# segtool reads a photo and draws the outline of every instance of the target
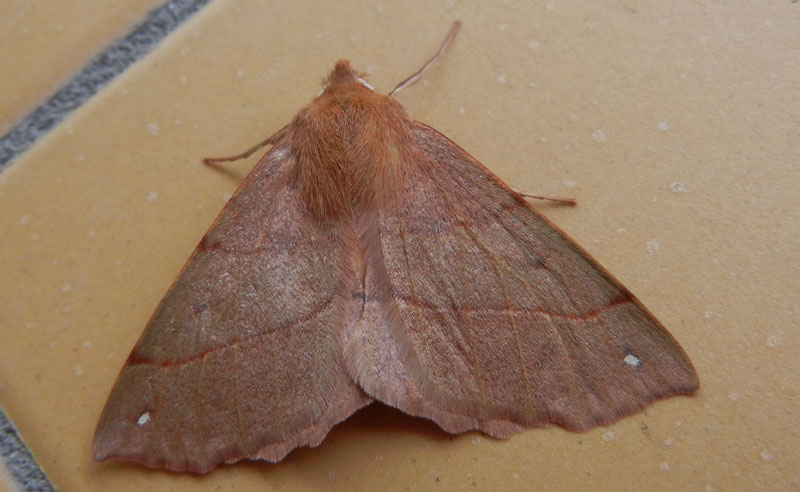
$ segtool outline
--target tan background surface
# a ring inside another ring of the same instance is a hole
[[[4,67],[0,85],[0,134],[4,134],[9,128],[54,91],[113,39],[125,34],[132,23],[138,22],[147,10],[160,4],[161,0],[16,0],[0,2],[0,67]]]
[[[0,400],[52,480],[63,490],[650,490],[792,490],[800,487],[798,440],[800,221],[800,122],[800,5],[790,1],[740,2],[573,1],[527,2],[403,1],[368,7],[366,2],[255,2],[216,0],[0,175],[0,233],[3,279],[0,289]],[[94,427],[114,379],[155,306],[194,247],[256,158],[231,165],[229,175],[201,165],[201,157],[238,152],[279,128],[319,90],[319,81],[341,56],[370,73],[369,80],[384,93],[425,61],[456,17],[465,25],[444,59],[418,85],[398,95],[410,115],[446,133],[513,186],[534,192],[576,196],[579,207],[538,207],[613,272],[663,321],[692,357],[702,380],[697,397],[668,399],[614,425],[577,435],[558,429],[531,430],[502,442],[473,433],[452,437],[430,424],[378,405],[368,408],[336,427],[319,448],[297,450],[280,464],[248,463],[222,467],[206,476],[149,471],[134,465],[93,463],[88,452]]]

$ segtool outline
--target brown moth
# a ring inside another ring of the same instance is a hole
[[[626,288],[515,192],[452,141],[429,126],[411,119],[391,94],[418,79],[422,69],[387,95],[378,94],[344,61],[337,62],[322,91],[292,122],[263,143],[272,145],[219,215],[154,313],[120,373],[99,421],[92,448],[96,460],[123,459],[175,471],[207,472],[217,465],[249,458],[277,462],[297,446],[317,446],[333,426],[374,400],[431,420],[451,434],[477,430],[502,439],[526,428],[554,425],[580,432],[637,412],[656,399],[695,392],[699,383],[693,366],[675,339]]]

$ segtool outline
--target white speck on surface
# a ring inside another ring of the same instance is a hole
[[[659,469],[662,471],[670,471],[670,466],[667,462],[663,462],[659,464]]]
[[[376,461],[383,461],[384,457],[383,456],[379,454],[380,455],[376,455],[375,458]]]
[[[452,9],[455,5],[455,1],[453,0],[448,0],[445,4],[446,9]]]
[[[773,455],[769,452],[765,450],[764,450],[760,452],[760,456],[763,461],[769,461],[773,459]]]
[[[596,129],[596,130],[592,132],[592,137],[595,141],[599,143],[603,143],[607,141],[607,137],[606,133],[602,130],[600,129]]]
[[[463,106],[459,108],[458,113],[460,115],[464,115],[465,113],[465,109]]]
[[[654,254],[660,250],[660,242],[656,239],[651,239],[647,241],[647,249],[648,253]]]
[[[188,77],[185,75],[181,75],[179,78],[179,83],[182,85],[186,85],[188,80]]]
[[[85,155],[83,154],[78,154],[76,157],[77,160],[82,162],[85,161]]]
[[[94,230],[90,230],[89,232],[88,230],[87,236],[88,238],[92,238],[96,236],[96,232]]]
[[[540,142],[545,143],[549,142],[548,141],[547,137],[546,136],[542,136],[539,138]]]
[[[506,84],[508,80],[506,76],[502,74],[498,76],[497,76],[496,80],[498,84],[498,85],[502,85]]]
[[[659,122],[657,126],[658,130],[663,131],[667,131],[670,127],[669,123],[665,121],[661,121],[663,122]]]
[[[87,340],[86,340],[82,342],[82,347],[86,349],[90,349],[92,346],[92,345],[91,341]]]
[[[501,31],[507,31],[508,27],[508,25],[504,23],[498,26],[498,29]]]
[[[534,40],[530,40],[527,44],[528,48],[533,49],[535,49],[539,47],[539,42]]]
[[[223,201],[227,203],[230,199],[231,199],[232,195],[231,193],[224,193],[222,199],[223,197]]]
[[[778,339],[776,335],[771,335],[766,338],[766,344],[767,346],[772,348],[777,347],[778,343]]]
[[[671,191],[672,191],[676,193],[685,193],[687,190],[686,186],[682,183],[676,181],[671,183],[670,186]]]
[[[122,260],[120,259],[115,259],[113,263],[114,263],[114,265],[118,266],[122,264]]]
[[[707,319],[709,319],[713,317],[713,313],[709,311],[707,311],[704,313],[704,317]]]
[[[159,130],[159,125],[156,123],[149,123],[148,126],[148,130],[150,134],[154,136],[158,134]]]
[[[18,221],[20,225],[29,225],[31,220],[31,215],[29,214],[27,214],[20,217],[19,221]]]
[[[61,286],[61,291],[64,292],[68,292],[72,290],[72,288],[71,284],[67,283],[66,283]]]
[[[365,69],[365,73],[368,74],[372,74],[376,72],[379,68],[378,65],[374,64],[369,64]]]
[[[664,441],[664,445],[667,446],[672,446],[673,442],[674,444],[674,439],[670,437],[667,437]]]
[[[713,492],[714,488],[709,484],[705,484],[704,487],[704,492]]]
[[[152,203],[156,201],[158,197],[158,193],[155,191],[151,191],[148,193],[147,200],[150,203]]]
[[[244,69],[239,69],[236,71],[236,75],[235,75],[237,79],[242,79],[245,77],[246,73]]]
[[[138,418],[136,422],[136,425],[140,427],[150,422],[151,418],[149,413],[150,412],[146,411],[145,412],[141,414]]]
[[[554,1],[551,1],[546,4],[545,9],[548,11],[554,11],[556,7],[556,5]]]
[[[39,234],[33,233],[29,238],[30,240],[35,241],[39,239],[40,238]]]
[[[621,227],[616,230],[617,233],[628,233],[627,228],[623,227]]]
[[[512,478],[516,480],[520,478],[520,474],[518,473],[514,473],[513,475],[512,473]]]
[[[740,397],[740,394],[736,392],[732,392],[728,394],[728,396],[729,400],[733,401],[737,401]]]
[[[565,187],[572,188],[576,187],[577,183],[576,181],[569,179],[564,179],[563,178],[562,183]]]
[[[608,442],[613,441],[615,438],[615,436],[613,432],[611,431],[606,431],[602,436],[603,441]]]
[[[575,122],[579,120],[579,116],[576,114],[573,113],[569,115],[569,118],[571,122]]]
[[[472,444],[474,445],[476,445],[480,444],[481,440],[482,440],[480,436],[477,436],[472,438]]]
[[[79,377],[83,374],[83,370],[81,366],[77,365],[74,365],[73,368],[73,373],[75,377]]]
[[[628,353],[623,359],[625,363],[632,367],[637,368],[641,365],[641,359],[640,359],[633,354],[632,353]]]
[[[706,44],[709,41],[710,37],[710,36],[703,34],[702,34],[697,37],[697,42],[702,45]]]

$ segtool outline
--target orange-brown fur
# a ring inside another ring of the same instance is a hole
[[[389,203],[402,186],[405,174],[404,163],[408,161],[412,146],[408,142],[408,118],[402,106],[391,97],[374,92],[357,81],[358,75],[346,61],[339,61],[328,77],[323,92],[299,112],[289,129],[292,150],[297,158],[295,177],[309,211],[319,219],[332,219],[351,214],[354,206],[372,207]]]

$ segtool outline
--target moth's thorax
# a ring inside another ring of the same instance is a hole
[[[308,208],[319,219],[335,218],[350,212],[355,207],[385,206],[402,189],[405,165],[414,149],[409,130],[410,121],[399,103],[389,96],[378,93],[368,88],[347,62],[339,62],[329,76],[321,94],[299,112],[291,126],[292,149],[296,159],[295,179]]]

